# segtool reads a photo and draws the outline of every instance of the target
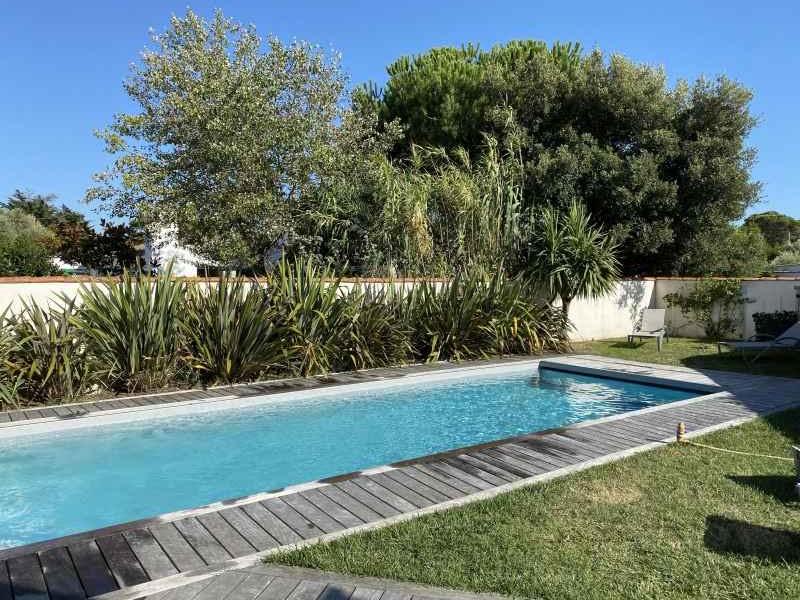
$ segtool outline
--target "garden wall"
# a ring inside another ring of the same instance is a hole
[[[612,293],[598,300],[575,300],[570,307],[570,317],[574,327],[571,337],[576,341],[617,337],[623,337],[630,332],[644,308],[666,308],[663,298],[667,294],[691,288],[697,280],[693,278],[646,278],[619,282]],[[752,313],[797,309],[800,292],[800,277],[794,278],[775,278],[747,279],[742,282],[743,295],[752,301],[744,306],[742,325],[742,332],[745,337],[755,334]],[[65,277],[48,277],[44,278],[0,278],[0,312],[11,305],[13,311],[19,309],[21,298],[32,298],[34,302],[41,304],[57,299],[59,295],[75,297],[81,284],[93,281],[89,278]],[[703,330],[687,322],[679,310],[667,308],[667,323],[671,334],[676,336],[703,337]],[[386,280],[363,280],[366,286],[386,286]],[[414,286],[413,279],[395,283],[407,288]],[[354,285],[353,280],[344,280],[341,288],[348,288]],[[204,280],[194,280],[200,283]]]

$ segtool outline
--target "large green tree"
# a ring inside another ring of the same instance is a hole
[[[362,89],[357,99],[374,106],[385,123],[398,118],[405,126],[405,136],[393,149],[395,157],[409,154],[413,144],[438,145],[449,151],[462,146],[473,156],[479,153],[483,131],[502,137],[510,130],[521,137],[521,158],[525,165],[524,211],[543,204],[564,210],[576,201],[585,204],[597,222],[614,235],[619,244],[624,274],[697,274],[712,267],[696,257],[696,249],[722,239],[731,226],[758,199],[759,187],[749,175],[756,154],[745,142],[756,121],[749,113],[750,91],[725,77],[669,86],[664,70],[636,63],[618,55],[606,56],[598,50],[583,56],[578,46],[557,44],[550,48],[537,41],[517,41],[485,51],[472,47],[435,49],[418,56],[401,58],[388,68],[389,79],[383,89]]]
[[[305,42],[283,43],[274,36],[262,41],[252,26],[242,26],[218,12],[209,22],[189,10],[183,17],[173,17],[167,30],[153,38],[153,47],[145,51],[140,62],[133,67],[124,87],[139,111],[117,115],[101,136],[116,159],[110,170],[96,175],[98,185],[88,192],[89,199],[100,201],[116,215],[139,218],[153,228],[174,226],[180,242],[208,260],[241,266],[254,265],[280,245],[304,243],[304,224],[323,206],[331,205],[330,191],[363,170],[365,161],[383,148],[374,134],[374,123],[364,111],[350,112],[345,92],[346,81],[337,57]]]
[[[750,216],[745,220],[745,225],[757,227],[761,232],[769,245],[769,258],[772,259],[783,251],[787,245],[800,241],[800,219],[796,219],[788,215],[782,214],[775,211],[766,211],[768,212],[757,213]]]

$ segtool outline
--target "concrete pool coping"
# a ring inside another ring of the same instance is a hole
[[[673,434],[676,418],[687,422],[693,436],[800,404],[796,391],[798,381],[730,373],[705,372],[587,356],[564,356],[554,359],[515,359],[444,368],[454,374],[498,364],[518,367],[527,364],[613,378],[694,390],[705,395],[559,428],[452,450],[278,490],[221,502],[0,551],[0,593],[4,574],[8,580],[26,578],[43,584],[54,572],[46,566],[56,554],[74,582],[79,581],[87,597],[98,590],[108,598],[138,597],[162,588],[185,584],[190,577],[209,577],[219,571],[254,563],[264,555],[309,543],[316,543],[474,501],[663,445]],[[269,518],[269,527],[287,527],[297,539],[285,544],[275,536],[269,548],[258,548],[253,539],[248,541],[252,552],[240,554],[248,535],[266,535],[270,532],[250,512]],[[87,589],[84,572],[88,567],[84,555],[90,555],[104,576],[106,588]],[[374,511],[362,502],[383,506],[385,512],[377,519],[356,518],[351,511],[358,507],[365,513]],[[178,565],[177,553],[187,545],[201,560]],[[344,526],[324,510],[340,512],[339,520],[347,518],[352,526]],[[442,498],[437,488],[455,497]],[[302,531],[303,520],[314,527]]]

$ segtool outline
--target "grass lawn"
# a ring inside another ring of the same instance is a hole
[[[746,363],[740,355],[724,350],[722,354],[718,353],[716,343],[707,341],[684,338],[672,338],[662,346],[662,351],[658,353],[655,340],[651,340],[629,344],[625,338],[617,339],[573,343],[575,353],[594,354],[624,359],[672,365],[682,365],[694,368],[745,372],[755,374],[794,377],[800,377],[800,352],[774,352],[766,354],[752,364]]]
[[[793,497],[793,465],[789,462],[717,452],[696,447],[670,445],[657,450],[488,500],[392,526],[273,557],[274,562],[521,597],[558,599],[659,598],[747,599],[800,598],[800,503]],[[705,436],[702,442],[744,451],[789,456],[789,443],[800,443],[800,409]],[[665,356],[680,362],[679,347],[692,348],[687,341],[674,342]]]

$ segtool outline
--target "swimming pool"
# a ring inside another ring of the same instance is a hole
[[[258,399],[250,406],[125,422],[0,439],[0,547],[13,546],[295,484],[450,449],[694,397],[699,393],[543,369],[539,372],[533,362],[520,365],[484,368],[352,386],[342,389],[285,394]]]

